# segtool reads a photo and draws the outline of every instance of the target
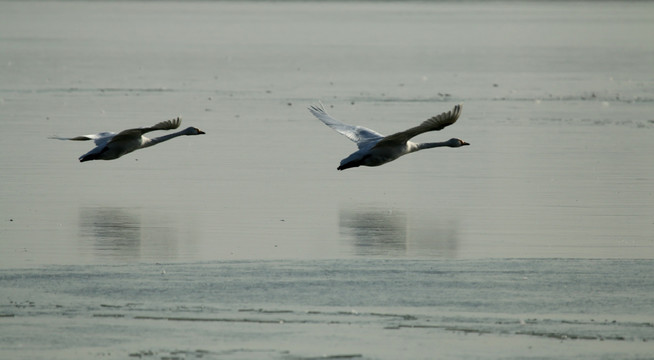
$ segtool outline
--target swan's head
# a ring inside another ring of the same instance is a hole
[[[448,147],[459,147],[463,146],[470,145],[470,144],[460,139],[456,138],[452,138],[446,142]]]
[[[190,127],[186,129],[182,132],[186,135],[199,135],[204,134],[206,133],[197,128],[193,127]]]

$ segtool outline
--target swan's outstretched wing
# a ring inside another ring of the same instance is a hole
[[[160,122],[150,127],[146,127],[129,129],[122,131],[115,136],[126,137],[132,137],[130,136],[138,137],[144,134],[152,131],[161,130],[170,130],[175,129],[179,127],[181,123],[181,120],[178,116],[177,118]]]
[[[348,138],[356,143],[359,148],[361,148],[371,143],[375,143],[385,137],[373,130],[364,127],[345,124],[333,118],[326,112],[321,102],[320,104],[309,107],[309,111],[320,120],[328,126],[338,132],[344,135]]]
[[[99,146],[104,145],[110,141],[117,133],[111,132],[100,132],[102,133],[77,136],[72,138],[59,137],[55,136],[49,137],[50,139],[65,140],[80,141],[84,141],[93,140],[96,145]]]
[[[169,130],[178,128],[181,124],[181,120],[178,116],[177,118],[160,122],[153,126],[148,127],[124,130],[119,133],[109,132],[103,132],[96,134],[83,135],[70,138],[54,136],[48,138],[52,139],[65,140],[82,141],[93,140],[96,146],[103,146],[112,141],[119,140],[124,140],[127,138],[137,138],[145,133],[157,130]]]
[[[134,141],[140,139],[143,134],[153,131],[160,130],[170,130],[175,129],[179,127],[181,123],[181,120],[178,116],[177,118],[160,122],[150,127],[137,128],[124,130],[114,136],[109,142]]]
[[[459,117],[461,112],[462,104],[458,104],[450,111],[442,113],[427,120],[415,127],[387,136],[376,145],[377,147],[382,146],[407,143],[406,142],[410,139],[425,132],[432,131],[437,131],[455,123]]]
[[[153,126],[139,129],[143,135],[143,133],[146,133],[151,131],[160,130],[170,130],[175,129],[179,127],[181,123],[181,120],[178,116],[177,118],[160,122]]]

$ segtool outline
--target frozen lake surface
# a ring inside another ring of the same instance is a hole
[[[652,260],[597,260],[373,260],[340,260],[226,261],[198,264],[108,265],[58,266],[32,270],[3,270],[0,275],[2,289],[0,357],[7,358],[54,359],[87,358],[148,358],[269,359],[362,358],[370,359],[511,358],[629,359],[650,357],[654,338]]]
[[[163,358],[277,359],[350,358],[557,358],[648,358],[653,351],[654,171],[654,67],[654,3],[431,2],[399,3],[349,2],[30,2],[0,2],[0,184],[0,357],[16,359]],[[442,131],[421,135],[417,141],[443,141],[455,136],[473,144],[467,148],[426,150],[379,167],[336,171],[339,161],[355,150],[355,145],[323,125],[305,109],[320,100],[335,118],[390,135],[464,102],[460,121]],[[77,162],[92,144],[49,140],[48,136],[72,136],[151,125],[176,116],[208,133],[204,136],[181,138],[110,161]]]

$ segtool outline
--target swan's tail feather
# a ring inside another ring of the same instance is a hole
[[[107,158],[106,154],[105,154],[109,149],[105,146],[102,150],[98,151],[97,152],[97,148],[86,154],[82,155],[79,159],[80,162],[84,162],[94,160],[109,160],[115,158],[115,157],[111,158]]]
[[[355,167],[358,167],[363,165],[363,161],[360,159],[356,159],[358,160],[354,160],[344,163],[342,162],[337,168],[337,170],[343,170]]]
[[[99,159],[99,154],[94,153],[92,154],[88,154],[81,157],[79,159],[80,162],[84,162],[88,161],[95,160]]]

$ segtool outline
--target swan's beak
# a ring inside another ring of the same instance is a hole
[[[207,134],[203,131],[198,129],[198,135],[203,134]]]
[[[464,141],[463,140],[461,146],[463,146],[470,145],[470,144]]]

